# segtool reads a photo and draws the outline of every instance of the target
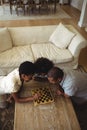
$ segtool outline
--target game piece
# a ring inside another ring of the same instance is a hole
[[[36,95],[34,94],[39,93],[40,95],[40,97],[38,99],[34,100],[34,106],[36,106],[40,104],[44,104],[53,102],[54,100],[54,99],[50,90],[50,88],[46,87],[42,88],[39,88],[32,90],[32,95]]]

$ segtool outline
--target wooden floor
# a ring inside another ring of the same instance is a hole
[[[11,27],[26,26],[32,26],[43,25],[41,26],[46,25],[54,25],[59,23],[60,22],[64,23],[65,24],[70,24],[74,26],[87,40],[87,31],[86,33],[84,28],[80,28],[78,25],[79,20],[80,16],[80,13],[82,13],[78,10],[68,5],[61,5],[61,8],[65,10],[72,18],[70,19],[65,19],[67,18],[61,19],[55,19],[41,20],[20,20],[6,21],[0,21],[0,27]],[[87,70],[87,59],[86,61],[87,55],[87,48],[83,50],[80,55],[79,60],[79,64],[80,64],[85,68],[83,69]]]

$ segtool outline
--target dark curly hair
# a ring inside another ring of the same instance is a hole
[[[34,64],[36,69],[36,73],[40,74],[43,73],[47,74],[48,72],[54,65],[52,61],[46,58],[42,57],[40,58],[38,58],[35,62]]]
[[[19,75],[23,74],[27,75],[34,74],[35,70],[35,67],[33,63],[28,61],[24,61],[26,62],[21,63],[19,67]]]

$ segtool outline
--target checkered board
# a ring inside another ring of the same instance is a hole
[[[43,88],[39,88],[32,90],[32,95],[35,95],[36,93],[40,93],[40,97],[38,99],[34,100],[34,106],[36,106],[40,104],[44,104],[53,102],[54,100],[54,99],[49,88],[45,87]]]

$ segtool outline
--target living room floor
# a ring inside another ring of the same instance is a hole
[[[78,27],[78,23],[80,15],[80,11],[68,5],[61,5],[61,8],[65,10],[63,11],[65,11],[73,18],[69,19],[56,19],[40,20],[21,20],[5,21],[0,21],[0,27],[10,27],[25,26],[33,26],[42,25],[40,26],[45,25],[53,25],[57,24],[61,22],[65,24],[70,24],[74,26],[87,40],[87,33],[84,28],[82,28]],[[87,105],[81,106],[83,107],[76,106],[76,104],[74,104],[74,107],[79,121],[81,126],[81,130],[87,130],[87,115],[86,117],[87,113]],[[81,52],[79,59],[79,65],[80,63],[87,72],[87,59],[86,61],[87,55],[87,48]],[[0,110],[0,114],[1,112],[3,110]],[[10,130],[9,128],[8,130]]]

